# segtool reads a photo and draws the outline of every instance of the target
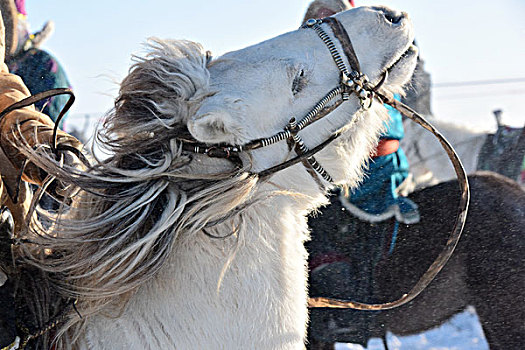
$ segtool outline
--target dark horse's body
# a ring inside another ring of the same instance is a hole
[[[523,349],[525,345],[525,233],[525,192],[514,182],[502,176],[491,173],[469,176],[472,198],[470,208],[463,235],[451,259],[426,290],[412,302],[393,310],[371,313],[366,311],[313,309],[311,313],[311,326],[309,330],[310,348],[315,349],[334,348],[327,344],[337,341],[366,344],[369,337],[382,337],[387,330],[399,335],[413,334],[438,326],[468,305],[475,307],[491,349]],[[332,249],[336,250],[336,259],[328,258],[322,268],[310,273],[311,296],[327,296],[372,302],[384,302],[396,299],[408,291],[431,264],[444,245],[452,226],[457,207],[459,194],[457,182],[451,181],[418,191],[410,196],[420,207],[421,222],[410,226],[400,225],[395,247],[391,255],[373,248],[372,244],[390,247],[389,235],[393,223],[374,225],[358,221],[346,213],[335,196],[332,205],[324,209],[319,217],[311,220],[313,240],[308,247],[313,259]]]

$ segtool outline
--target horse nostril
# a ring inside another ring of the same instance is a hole
[[[391,23],[396,25],[400,23],[406,15],[404,12],[400,12],[386,7],[374,7],[375,10],[382,13],[386,20]]]
[[[402,13],[385,13],[385,18],[389,21],[394,24],[398,24],[402,19],[404,17]]]

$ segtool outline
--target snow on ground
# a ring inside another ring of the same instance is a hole
[[[484,336],[480,323],[474,308],[470,307],[463,312],[456,315],[447,322],[439,327],[416,335],[406,336],[397,336],[391,333],[387,333],[387,342],[390,350],[489,350],[489,347]],[[354,344],[348,344],[336,343],[336,350],[384,350],[383,344],[381,340],[377,338],[372,338],[368,343],[367,348]]]

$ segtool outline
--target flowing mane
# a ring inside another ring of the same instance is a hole
[[[138,58],[123,82],[114,109],[107,118],[104,129],[98,138],[113,154],[108,160],[102,161],[84,174],[75,169],[60,168],[51,159],[26,151],[34,162],[44,167],[51,167],[83,190],[75,199],[73,217],[67,211],[59,217],[52,235],[43,231],[40,225],[34,224],[37,242],[43,246],[52,246],[59,259],[54,256],[43,260],[31,250],[24,251],[30,261],[49,273],[59,287],[71,297],[79,300],[78,308],[83,317],[96,313],[109,304],[118,308],[123,307],[128,295],[145,282],[154,277],[165,261],[181,232],[198,232],[214,221],[221,221],[235,212],[240,215],[244,206],[253,200],[253,190],[257,182],[257,176],[240,173],[228,162],[218,162],[225,171],[208,173],[202,167],[196,166],[194,157],[181,154],[180,144],[174,140],[190,136],[184,123],[195,109],[203,97],[211,93],[208,83],[209,75],[207,68],[210,58],[200,45],[189,41],[163,41],[156,39],[149,43],[151,51],[144,59]],[[64,332],[83,321],[73,312],[71,319],[60,331]]]

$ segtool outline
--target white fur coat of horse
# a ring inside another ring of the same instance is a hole
[[[41,241],[61,253],[59,259],[47,261],[34,260],[45,270],[62,278],[54,280],[62,294],[77,298],[82,320],[72,311],[69,321],[59,332],[59,347],[88,349],[303,349],[308,318],[307,303],[306,252],[303,244],[308,238],[306,214],[327,202],[326,194],[300,163],[261,180],[256,173],[293,157],[284,141],[242,155],[243,171],[236,170],[229,161],[183,152],[176,139],[188,137],[210,144],[222,143],[239,145],[280,132],[293,115],[299,120],[326,94],[340,83],[340,74],[326,46],[312,29],[300,29],[212,60],[198,44],[185,41],[153,41],[149,56],[138,60],[122,84],[119,96],[102,138],[114,155],[87,173],[56,168],[54,174],[65,181],[70,180],[86,190],[51,232],[41,232]],[[415,35],[408,16],[383,7],[361,7],[335,15],[349,33],[364,73],[375,83],[387,68],[390,72],[385,88],[399,93],[412,74],[416,60],[414,51],[406,55]],[[376,143],[388,114],[377,100],[369,111],[362,111],[358,99],[351,95],[350,100],[299,133],[309,148],[313,148],[338,130],[343,132],[339,138],[315,156],[338,184],[356,185],[360,180],[363,166]],[[54,166],[34,157],[34,161],[46,169]],[[341,53],[339,41],[333,39]]]

